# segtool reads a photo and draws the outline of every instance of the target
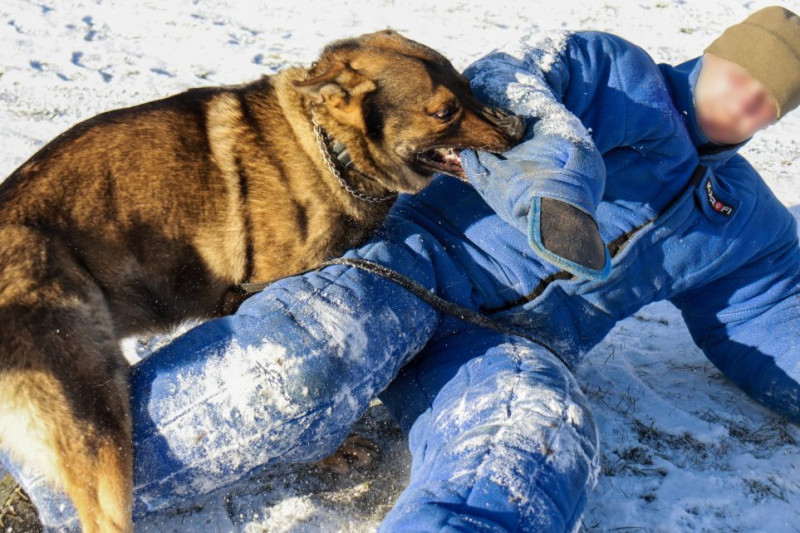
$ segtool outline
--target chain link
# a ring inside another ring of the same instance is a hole
[[[388,201],[396,198],[397,194],[393,193],[383,196],[370,196],[355,189],[348,184],[341,175],[332,157],[325,138],[326,134],[316,121],[316,117],[312,110],[311,119],[313,126],[314,134],[321,152],[328,168],[331,173],[339,182],[344,189],[353,196],[361,200],[374,203]],[[356,171],[362,174],[360,171]]]

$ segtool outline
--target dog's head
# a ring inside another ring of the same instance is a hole
[[[434,50],[388,30],[335,42],[325,48],[320,58],[310,70],[307,79],[295,82],[294,86],[309,102],[319,121],[328,132],[347,146],[357,167],[380,178],[386,186],[401,192],[416,192],[427,184],[434,173],[439,172],[465,179],[458,155],[460,149],[473,148],[502,153],[520,140],[525,130],[524,119],[482,104],[472,95],[467,78],[457,72],[446,58]]]

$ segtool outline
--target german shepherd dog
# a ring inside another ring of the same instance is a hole
[[[437,171],[463,178],[457,151],[466,147],[502,152],[521,139],[524,120],[484,105],[472,97],[467,80],[440,53],[388,30],[331,43],[309,69],[292,68],[241,86],[192,89],[169,98],[102,114],[76,125],[45,146],[0,185],[0,445],[17,460],[30,464],[63,489],[76,506],[84,531],[131,531],[132,451],[126,364],[118,342],[123,337],[168,329],[191,317],[217,317],[235,308],[236,287],[243,282],[273,280],[315,266],[362,242],[386,215],[397,192],[419,192]]]

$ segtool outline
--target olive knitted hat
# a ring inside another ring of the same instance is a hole
[[[776,101],[778,108],[778,119],[800,104],[800,17],[783,7],[774,6],[764,8],[753,13],[740,23],[730,27],[704,51],[740,65],[752,76],[761,82]]]

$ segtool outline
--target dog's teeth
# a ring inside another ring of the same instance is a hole
[[[444,158],[446,162],[452,164],[456,165],[460,165],[460,161],[457,150],[451,148],[445,153]]]
[[[460,150],[455,148],[437,147],[439,148],[434,148],[420,156],[421,158],[426,160],[433,164],[437,169],[448,171],[446,170],[453,171],[461,168],[461,165],[459,156]]]

